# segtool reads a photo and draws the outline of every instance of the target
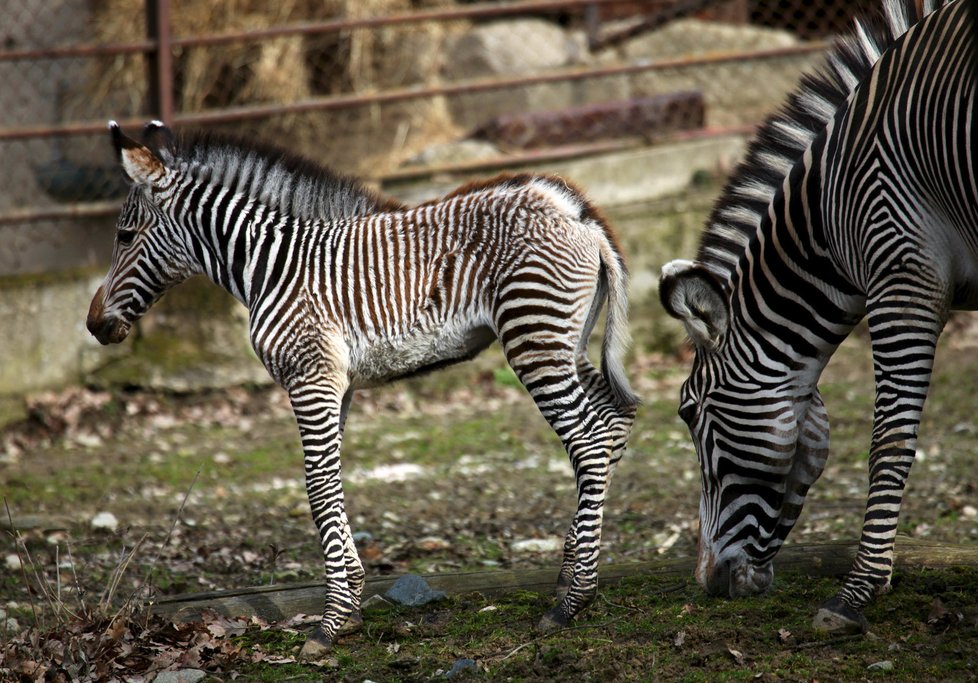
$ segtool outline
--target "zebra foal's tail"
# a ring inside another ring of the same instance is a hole
[[[599,284],[599,297],[602,289],[607,291],[607,314],[602,346],[601,372],[611,388],[619,406],[625,409],[633,409],[640,403],[640,399],[631,389],[623,364],[623,357],[628,348],[631,338],[628,322],[627,274],[622,257],[612,242],[607,238],[601,241],[601,258],[602,262],[601,277]],[[603,226],[607,234],[607,226]]]

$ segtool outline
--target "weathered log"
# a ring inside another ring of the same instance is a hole
[[[207,592],[163,598],[152,605],[152,611],[180,622],[198,620],[205,609],[228,616],[257,616],[269,621],[286,620],[298,614],[320,614],[325,586],[317,582]],[[434,574],[423,576],[432,588],[453,595],[475,592],[490,596],[521,590],[549,593],[554,589],[557,573],[557,567],[543,569],[499,570],[480,572]],[[856,543],[793,544],[783,547],[775,562],[776,571],[799,571],[815,576],[832,576],[846,574],[855,558]],[[978,567],[978,546],[952,545],[900,537],[897,544],[895,564],[898,568]],[[691,577],[696,558],[688,557],[650,561],[603,565],[600,569],[601,585],[615,584],[626,578],[642,576],[671,577]],[[362,598],[385,593],[398,577],[368,577]]]

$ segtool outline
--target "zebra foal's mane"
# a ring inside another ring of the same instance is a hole
[[[813,73],[806,74],[778,111],[762,124],[749,144],[744,158],[728,180],[708,219],[700,240],[697,259],[714,273],[728,290],[738,261],[789,171],[862,81],[868,76],[879,57],[917,22],[947,2],[940,0],[925,0],[922,9],[915,0],[884,0],[881,16],[857,19],[851,32],[835,41],[825,57],[823,65]]]
[[[166,164],[182,167],[198,181],[216,183],[256,199],[291,216],[309,220],[337,220],[376,212],[401,210],[405,207],[395,199],[386,197],[370,189],[357,179],[341,174],[301,156],[270,145],[210,131],[193,131],[179,133],[171,144],[156,150]]]

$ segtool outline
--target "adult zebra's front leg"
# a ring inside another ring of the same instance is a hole
[[[345,374],[337,373],[316,383],[303,383],[288,390],[303,444],[306,487],[313,520],[320,536],[326,568],[326,593],[323,613],[319,628],[312,634],[302,649],[301,657],[315,660],[330,649],[337,634],[355,629],[360,623],[359,608],[364,575],[352,538],[344,505],[341,477],[340,451],[345,413],[349,403],[348,382]]]
[[[840,591],[821,606],[814,620],[814,628],[836,632],[858,632],[866,629],[867,623],[861,611],[877,595],[889,591],[893,562],[893,550],[903,493],[915,455],[918,429],[930,382],[937,341],[945,323],[945,308],[937,297],[923,296],[918,292],[889,292],[868,303],[868,320],[872,346],[876,387],[873,431],[869,459],[869,485],[866,509],[856,560]]]

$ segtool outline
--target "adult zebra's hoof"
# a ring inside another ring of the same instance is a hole
[[[854,634],[863,633],[868,630],[868,623],[862,613],[846,604],[838,597],[834,597],[822,604],[813,620],[813,628],[816,630],[836,634]]]
[[[559,605],[552,609],[543,616],[538,623],[536,628],[539,633],[546,634],[565,628],[569,625],[571,620]]]
[[[318,627],[310,636],[303,646],[299,654],[299,659],[303,661],[318,661],[326,658],[332,650],[333,643],[332,639],[326,637],[321,628],[322,627]]]

